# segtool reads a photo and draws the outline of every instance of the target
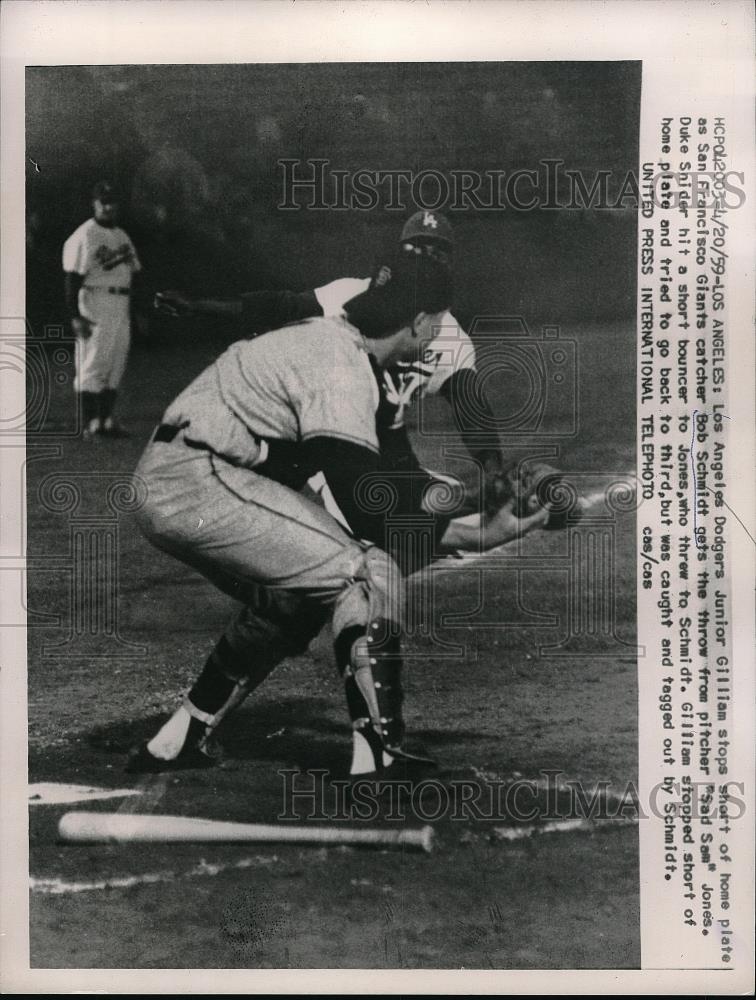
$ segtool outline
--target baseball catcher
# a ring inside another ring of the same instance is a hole
[[[490,515],[513,497],[512,486],[518,470],[502,460],[498,442],[490,443],[496,422],[476,370],[474,344],[448,308],[439,312],[424,350],[413,361],[400,361],[383,368],[379,382],[381,401],[378,430],[383,464],[387,468],[414,475],[422,469],[410,445],[405,423],[405,411],[426,395],[440,394],[450,405],[456,427],[463,442],[478,467],[481,487],[470,500],[479,509]],[[271,329],[312,317],[340,317],[347,301],[369,288],[370,278],[340,278],[322,287],[305,291],[256,291],[245,293],[232,300],[195,299],[174,290],[157,294],[154,307],[161,313],[176,317],[212,315],[234,319],[245,336],[256,336]],[[448,272],[450,284],[455,242],[451,225],[440,212],[421,211],[414,214],[403,226],[398,247],[401,256],[432,261]]]
[[[383,373],[399,363],[416,364],[424,344],[450,304],[451,290],[448,268],[428,255],[405,254],[378,270],[369,287],[346,301],[342,317],[311,319],[233,345],[189,385],[167,409],[136,470],[147,486],[148,500],[137,516],[149,541],[194,568],[244,605],[216,646],[183,703],[153,737],[132,755],[128,768],[136,772],[207,766],[213,762],[209,739],[222,719],[286,657],[303,652],[328,619],[332,624],[336,662],[341,673],[353,732],[351,774],[386,775],[401,767],[425,762],[405,749],[401,668],[402,577],[387,543],[385,509],[375,501],[375,484],[393,489],[382,462],[378,421]],[[438,551],[490,548],[547,521],[544,509],[518,521],[510,503],[475,527],[433,510],[422,489],[396,489],[392,513],[411,513]],[[301,492],[313,474],[322,474],[350,530]]]

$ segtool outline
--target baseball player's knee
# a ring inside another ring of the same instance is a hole
[[[140,472],[139,466],[135,474],[147,483],[147,496],[143,505],[135,514],[135,520],[143,535],[156,547],[162,550],[167,550],[174,555],[174,547],[168,544],[170,540],[168,530],[168,523],[162,512],[161,504],[157,500],[150,490],[150,483]]]
[[[233,676],[240,677],[253,668],[258,669],[262,666],[275,666],[286,657],[303,653],[322,628],[328,616],[328,608],[289,591],[277,591],[258,586],[253,594],[244,595],[250,602],[243,607],[229,625],[224,636],[229,665],[233,670]]]
[[[338,636],[348,628],[360,626],[364,629],[376,621],[390,622],[398,627],[401,623],[404,599],[404,589],[400,570],[389,555],[374,545],[364,551],[354,575],[348,582],[335,603],[333,621],[334,636]]]

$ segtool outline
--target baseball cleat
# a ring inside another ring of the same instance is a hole
[[[206,769],[216,766],[222,757],[218,748],[204,749],[196,745],[185,747],[178,756],[172,759],[162,759],[155,756],[148,750],[148,743],[144,744],[131,752],[125,769],[127,773],[158,773],[181,770],[200,769]]]
[[[392,757],[392,761],[391,765],[403,763],[409,766],[415,765],[435,767],[436,763],[433,759],[420,755],[410,753],[398,747],[386,748],[386,752]]]
[[[378,780],[393,781],[420,781],[436,771],[437,765],[433,759],[399,750],[391,752],[392,759],[391,763],[385,765],[377,775]]]
[[[100,418],[93,418],[83,429],[81,433],[82,440],[90,441],[95,440],[103,434],[103,427],[99,419]]]
[[[357,723],[353,731],[352,770],[349,781],[354,781],[364,778],[371,780],[415,780],[437,766],[431,758],[406,751],[397,743],[387,743],[366,718]],[[404,726],[396,726],[398,731]]]
[[[437,769],[437,763],[428,757],[412,754],[394,747],[390,752],[391,760],[372,771],[350,774],[349,781],[353,785],[361,781],[378,782],[417,781],[421,780]]]

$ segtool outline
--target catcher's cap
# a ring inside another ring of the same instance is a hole
[[[346,302],[343,308],[349,319],[366,337],[377,339],[390,335],[413,321],[419,312],[434,313],[442,312],[449,308],[452,300],[453,286],[449,269],[431,258],[400,253],[392,260],[383,262],[376,269],[368,289]]]
[[[408,219],[402,230],[400,242],[412,242],[416,240],[425,241],[437,241],[452,246],[454,241],[452,228],[447,218],[439,212],[423,210],[415,213]]]
[[[98,200],[104,204],[113,203],[119,201],[118,193],[113,184],[109,181],[105,180],[100,180],[94,186],[92,192],[92,200]]]

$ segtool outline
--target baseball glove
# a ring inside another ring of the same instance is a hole
[[[560,530],[566,527],[568,519],[573,524],[582,514],[579,496],[560,470],[543,462],[532,460],[511,466],[500,475],[503,481],[499,487],[500,494],[512,497],[514,501],[513,512],[520,518],[527,517],[542,508],[549,510],[549,519],[543,527],[548,530]]]

